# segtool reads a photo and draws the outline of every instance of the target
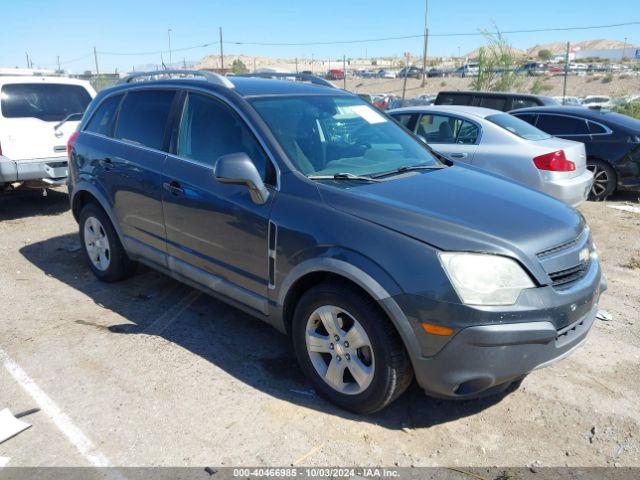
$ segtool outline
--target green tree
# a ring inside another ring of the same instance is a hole
[[[550,60],[552,56],[552,52],[548,49],[542,49],[538,51],[537,55],[540,60],[544,61],[548,61]]]
[[[247,72],[248,70],[245,64],[239,59],[235,59],[232,63],[231,70],[232,73],[237,74],[242,74]]]
[[[496,26],[494,26],[496,32],[482,31],[486,41],[487,45],[480,48],[478,62],[478,75],[471,84],[471,88],[477,91],[485,90],[488,91],[512,91],[520,89],[523,84],[523,80],[516,74],[516,67],[518,59],[516,53],[507,40]]]

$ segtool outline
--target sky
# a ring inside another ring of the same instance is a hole
[[[100,71],[130,71],[134,66],[161,63],[160,53],[139,54],[165,50],[161,57],[168,63],[168,29],[171,29],[172,61],[197,60],[206,55],[220,53],[218,45],[182,51],[177,49],[218,41],[218,28],[222,27],[224,41],[284,43],[331,42],[423,34],[425,0],[180,0],[115,0],[82,2],[66,0],[0,0],[2,19],[0,31],[0,67],[26,67],[25,51],[29,53],[35,67],[55,67],[58,55],[63,68],[78,72],[94,68],[93,47],[97,47]],[[479,31],[496,25],[502,30],[588,26],[640,21],[637,0],[609,0],[605,2],[578,0],[538,0],[534,1],[502,0],[429,0],[428,23],[430,34],[428,50],[430,56],[448,56],[471,51],[483,43],[482,36],[436,36],[442,34]],[[240,54],[286,58],[329,58],[402,55],[405,51],[420,54],[422,50],[422,38],[359,43],[304,46],[269,46],[224,44],[225,54]],[[507,38],[514,47],[522,48],[553,41],[574,41],[602,38],[640,44],[640,24],[604,29],[556,32],[508,34]]]

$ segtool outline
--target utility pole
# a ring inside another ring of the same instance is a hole
[[[167,32],[168,33],[168,37],[169,55],[169,67],[171,67],[172,61],[172,57],[171,38],[171,34],[172,30],[170,27]]]
[[[254,55],[253,60],[253,71],[255,74],[257,70],[256,67],[256,58]],[[297,57],[296,59],[296,74],[297,72]]]
[[[311,74],[315,73],[313,72],[314,62],[314,55],[312,52],[311,59]]]
[[[221,70],[221,74],[224,74],[224,61],[223,46],[223,42],[222,29],[223,28],[219,27],[220,48],[220,54]]]
[[[346,90],[346,78],[347,74],[346,67],[346,57],[343,53],[343,89]]]
[[[60,56],[57,56],[57,64],[58,72],[62,71],[61,70],[60,60]]]
[[[407,62],[406,64],[406,68],[404,77],[403,82],[402,96],[402,100],[401,107],[404,106],[405,95],[406,91],[406,87],[408,75],[408,72],[411,66],[411,62]],[[423,76],[423,80],[424,82],[424,78]]]
[[[424,29],[424,34],[423,57],[422,80],[421,86],[424,88],[426,80],[426,71],[428,39],[428,26],[427,22],[428,16],[428,0],[425,0],[425,6]],[[403,100],[404,98],[404,92],[403,94]]]
[[[299,73],[298,68],[298,59],[296,56],[295,61],[295,69],[297,75]],[[255,65],[254,67],[254,72],[255,70]]]
[[[94,46],[93,48],[95,65],[96,75],[99,75],[100,72],[99,71],[98,59],[96,47]]]
[[[566,96],[567,80],[569,69],[569,58],[570,46],[570,42],[567,42],[566,48],[565,63],[564,75],[563,88],[563,102],[562,100],[563,106],[566,102]]]
[[[625,37],[624,40],[624,44],[622,53],[621,62],[622,64],[624,61],[625,56],[627,41],[627,37]]]
[[[26,62],[28,70],[30,68],[31,68],[29,56],[28,52],[25,52],[26,58]]]

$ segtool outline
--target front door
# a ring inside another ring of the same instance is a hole
[[[443,114],[422,114],[416,124],[416,134],[424,138],[429,146],[431,146],[435,151],[448,158],[472,164],[474,155],[477,149],[477,143],[479,139],[479,127],[473,123],[459,118]]]
[[[167,156],[163,169],[163,204],[170,268],[228,297],[263,313],[267,313],[268,279],[268,234],[271,199],[264,205],[254,204],[246,186],[218,183],[213,176],[213,167],[220,156],[244,151],[267,180],[268,161],[258,142],[240,117],[221,101],[213,97],[197,93],[188,93],[185,99],[176,141],[175,153]]]

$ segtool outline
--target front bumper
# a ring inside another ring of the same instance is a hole
[[[590,170],[586,170],[580,176],[567,179],[546,179],[543,184],[542,189],[544,192],[558,199],[575,207],[587,200],[593,181],[593,174]]]
[[[440,397],[457,398],[473,398],[494,387],[517,380],[535,369],[545,366],[566,356],[583,342],[594,322],[600,295],[608,287],[598,264],[595,260],[583,280],[569,288],[559,291],[550,286],[523,291],[517,305],[506,309],[497,307],[473,307],[462,305],[425,303],[425,298],[420,299],[415,296],[394,296],[411,328],[419,346],[418,352],[408,346],[418,384],[429,394]],[[457,331],[450,337],[425,334],[420,325],[422,321],[450,327]]]
[[[13,160],[0,156],[0,183],[8,183],[30,181],[39,181],[48,185],[61,185],[65,183],[68,173],[68,161],[66,157],[57,157],[21,160]]]

